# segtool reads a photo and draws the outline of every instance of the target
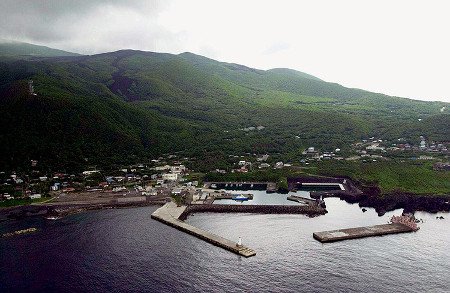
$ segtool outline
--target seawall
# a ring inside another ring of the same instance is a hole
[[[210,204],[204,204],[202,205],[191,205],[186,208],[179,218],[181,220],[185,220],[190,213],[200,212],[221,213],[250,213],[273,214],[304,214],[311,217],[323,215],[327,213],[326,209],[318,206],[314,206],[308,205],[309,206],[291,205],[244,205]]]

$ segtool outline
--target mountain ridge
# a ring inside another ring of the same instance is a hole
[[[80,54],[66,51],[58,49],[51,48],[46,46],[38,45],[22,42],[6,40],[0,40],[0,56],[19,56],[42,57],[52,57],[75,56],[83,56]]]

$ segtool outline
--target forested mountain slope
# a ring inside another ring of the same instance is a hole
[[[240,65],[220,62],[190,53],[176,55],[128,50],[88,56],[72,56],[45,58],[0,58],[0,83],[1,163],[10,166],[24,165],[31,159],[38,159],[53,165],[74,167],[87,164],[118,163],[148,158],[168,151],[183,151],[189,155],[201,156],[207,153],[219,152],[228,154],[247,152],[297,152],[309,145],[331,149],[337,147],[345,149],[352,142],[368,136],[377,136],[386,139],[404,138],[414,140],[421,134],[438,141],[450,140],[448,104],[441,102],[424,102],[378,94],[326,82],[308,74],[288,69],[259,70]],[[36,95],[31,95],[28,90],[28,80],[33,80]],[[260,130],[248,128],[262,126]]]

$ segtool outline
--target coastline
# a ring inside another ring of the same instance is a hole
[[[129,208],[151,206],[159,206],[164,205],[167,201],[158,200],[150,201],[135,203],[80,203],[82,204],[70,203],[45,204],[33,205],[26,205],[4,208],[0,208],[0,222],[9,220],[10,219],[22,219],[28,217],[39,216],[46,217],[50,216],[57,217],[63,217],[87,211],[95,210],[110,209]]]
[[[400,191],[397,191],[384,194],[378,186],[371,186],[365,185],[349,177],[334,177],[333,180],[344,179],[349,182],[350,190],[348,191],[328,191],[312,192],[310,197],[315,198],[337,197],[351,204],[358,203],[361,208],[365,207],[374,208],[380,217],[381,216],[390,211],[397,209],[404,209],[404,212],[409,213],[413,213],[416,211],[422,211],[431,213],[446,212],[450,212],[450,195],[433,195],[417,194]]]

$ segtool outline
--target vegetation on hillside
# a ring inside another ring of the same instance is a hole
[[[448,104],[440,102],[423,102],[377,94],[329,83],[304,73],[285,69],[262,71],[235,64],[224,63],[189,53],[177,55],[127,50],[96,55],[49,58],[0,58],[0,123],[1,127],[0,164],[6,168],[26,167],[31,159],[39,160],[40,164],[54,168],[80,169],[87,165],[100,165],[131,162],[149,159],[163,153],[181,151],[187,156],[204,158],[203,165],[221,167],[229,154],[244,153],[278,153],[294,155],[310,145],[330,150],[337,148],[344,150],[354,141],[371,136],[392,140],[402,137],[407,141],[416,141],[419,135],[426,135],[429,140],[445,141],[450,139],[450,117]],[[37,96],[28,92],[28,80],[33,80]],[[263,126],[260,130],[247,128]],[[447,110],[439,112],[445,105]]]

